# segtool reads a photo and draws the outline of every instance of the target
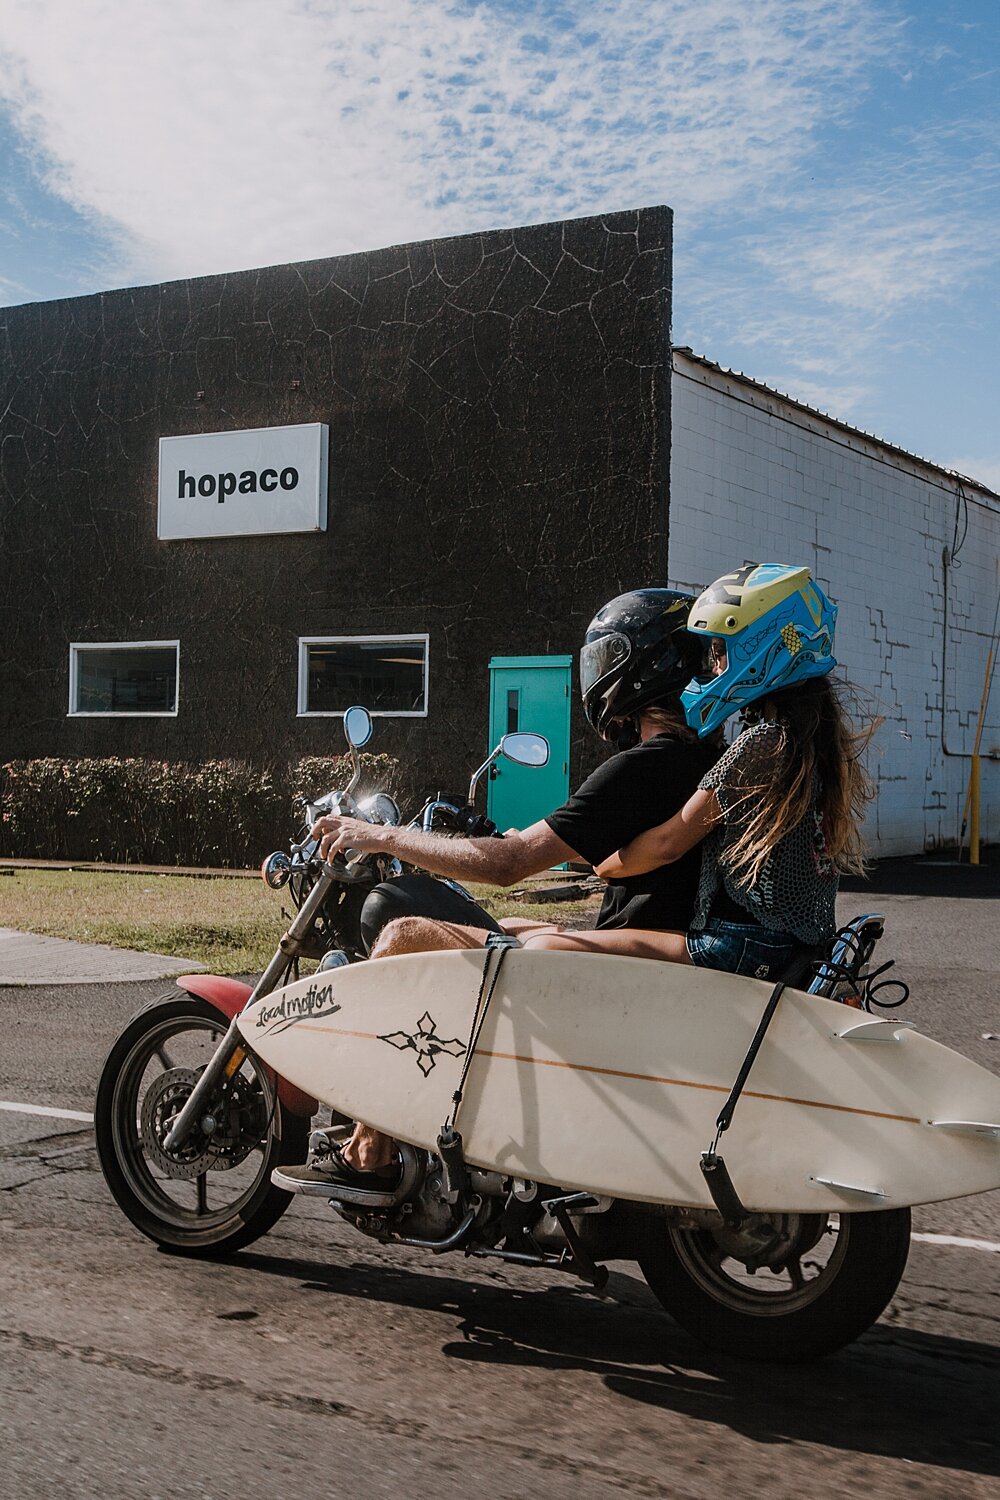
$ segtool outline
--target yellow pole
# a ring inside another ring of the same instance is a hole
[[[979,865],[980,813],[980,756],[974,752],[971,761],[969,790],[970,808],[970,865]]]
[[[963,810],[959,850],[960,860],[966,820],[970,818],[970,863],[979,865],[980,764],[979,753],[989,692],[995,644],[991,643],[988,653],[980,706],[970,768],[970,775]]]

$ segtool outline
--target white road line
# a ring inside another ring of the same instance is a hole
[[[46,1106],[0,1101],[0,1111],[71,1120],[92,1124],[94,1118],[92,1114]]]
[[[976,1238],[966,1238],[953,1236],[924,1233],[912,1233],[911,1240],[995,1253],[1000,1253],[1000,1243]]]

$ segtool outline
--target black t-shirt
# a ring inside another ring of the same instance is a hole
[[[671,818],[695,791],[699,781],[719,756],[716,748],[661,733],[629,750],[615,755],[598,768],[563,806],[544,819],[559,838],[584,859],[596,865],[640,833]],[[639,876],[609,882],[597,923],[599,928],[689,929],[700,872],[701,850],[698,844],[679,860]]]

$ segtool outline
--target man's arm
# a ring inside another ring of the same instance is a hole
[[[579,856],[542,820],[525,830],[513,830],[501,838],[452,838],[403,827],[375,825],[355,819],[328,815],[320,818],[311,830],[311,837],[320,839],[320,856],[326,860],[345,850],[383,852],[431,872],[456,879],[509,886],[529,876]]]

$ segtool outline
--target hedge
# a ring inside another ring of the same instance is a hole
[[[16,760],[0,765],[0,853],[2,857],[247,868],[276,847],[286,847],[302,821],[293,804],[297,797],[316,798],[334,787],[346,787],[352,774],[348,756],[304,757],[285,768],[262,769],[233,760],[191,764],[134,758]],[[361,789],[395,791],[399,766],[391,755],[362,755]]]

